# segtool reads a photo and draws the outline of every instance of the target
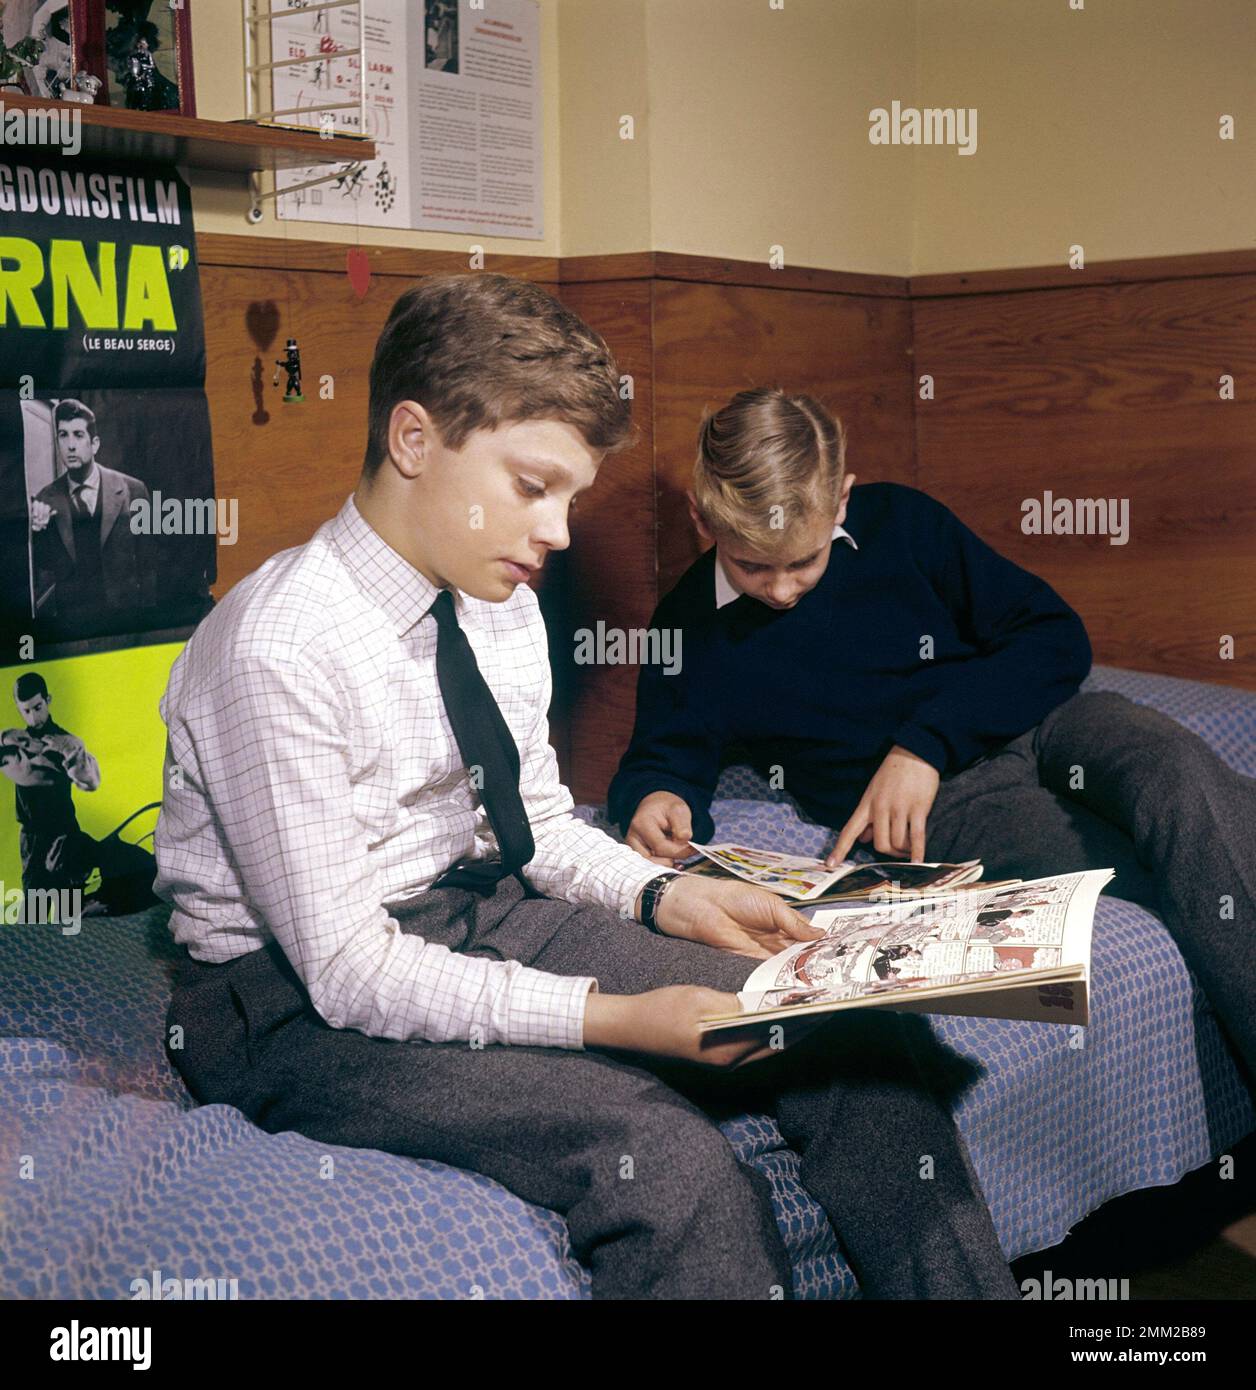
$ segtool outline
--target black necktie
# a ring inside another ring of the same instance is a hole
[[[501,850],[501,861],[476,861],[450,869],[437,883],[456,884],[486,891],[501,878],[515,874],[534,857],[535,844],[519,790],[520,760],[516,743],[477,664],[475,655],[456,618],[451,590],[442,590],[430,610],[438,622],[437,675],[444,704],[464,764],[469,770],[479,768],[482,776],[481,799]]]

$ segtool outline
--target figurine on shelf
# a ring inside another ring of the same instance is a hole
[[[72,101],[82,104],[91,104],[95,102],[96,96],[102,85],[101,79],[85,71],[80,71],[75,75],[72,87],[64,87],[60,95],[63,100]]]
[[[283,368],[287,374],[287,382],[283,399],[285,403],[302,402],[304,398],[301,389],[301,365],[300,352],[296,338],[288,337],[286,347],[286,356],[284,360],[276,360],[276,371],[273,378],[273,386],[278,384],[279,369]]]
[[[49,97],[58,100],[73,99],[66,95],[72,90],[73,83],[71,57],[67,54],[61,66],[55,71],[48,67],[45,72],[45,78]]]
[[[125,103],[128,109],[148,111],[179,110],[179,94],[177,85],[166,77],[157,67],[148,40],[141,36],[126,55],[121,81],[126,89]]]
[[[128,56],[126,73],[123,79],[126,90],[126,105],[129,109],[153,111],[156,92],[156,69],[147,40],[141,37],[136,42]]]

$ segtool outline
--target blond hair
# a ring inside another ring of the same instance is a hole
[[[736,539],[761,552],[770,553],[819,510],[836,516],[845,468],[846,434],[840,420],[808,394],[789,395],[778,388],[764,387],[738,392],[723,408],[703,415],[693,476],[694,503],[706,529],[718,540]]]

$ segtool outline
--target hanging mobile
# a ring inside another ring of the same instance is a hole
[[[274,374],[272,384],[278,386],[279,368],[286,370],[287,380],[283,402],[288,403],[304,402],[304,397],[301,391],[301,366],[300,351],[295,338],[288,337],[286,347],[286,357],[282,360],[275,359],[276,370]]]

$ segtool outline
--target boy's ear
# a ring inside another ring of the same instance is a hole
[[[851,488],[855,481],[856,474],[846,474],[839,497],[839,504],[835,520],[836,525],[843,525],[847,510]]]
[[[417,477],[423,470],[427,443],[431,438],[434,425],[427,411],[418,402],[406,400],[397,403],[393,408],[388,433],[389,453],[395,467],[407,478]]]
[[[716,544],[715,539],[707,529],[697,508],[694,493],[690,490],[686,492],[689,512],[693,526],[704,544],[710,546]]]

